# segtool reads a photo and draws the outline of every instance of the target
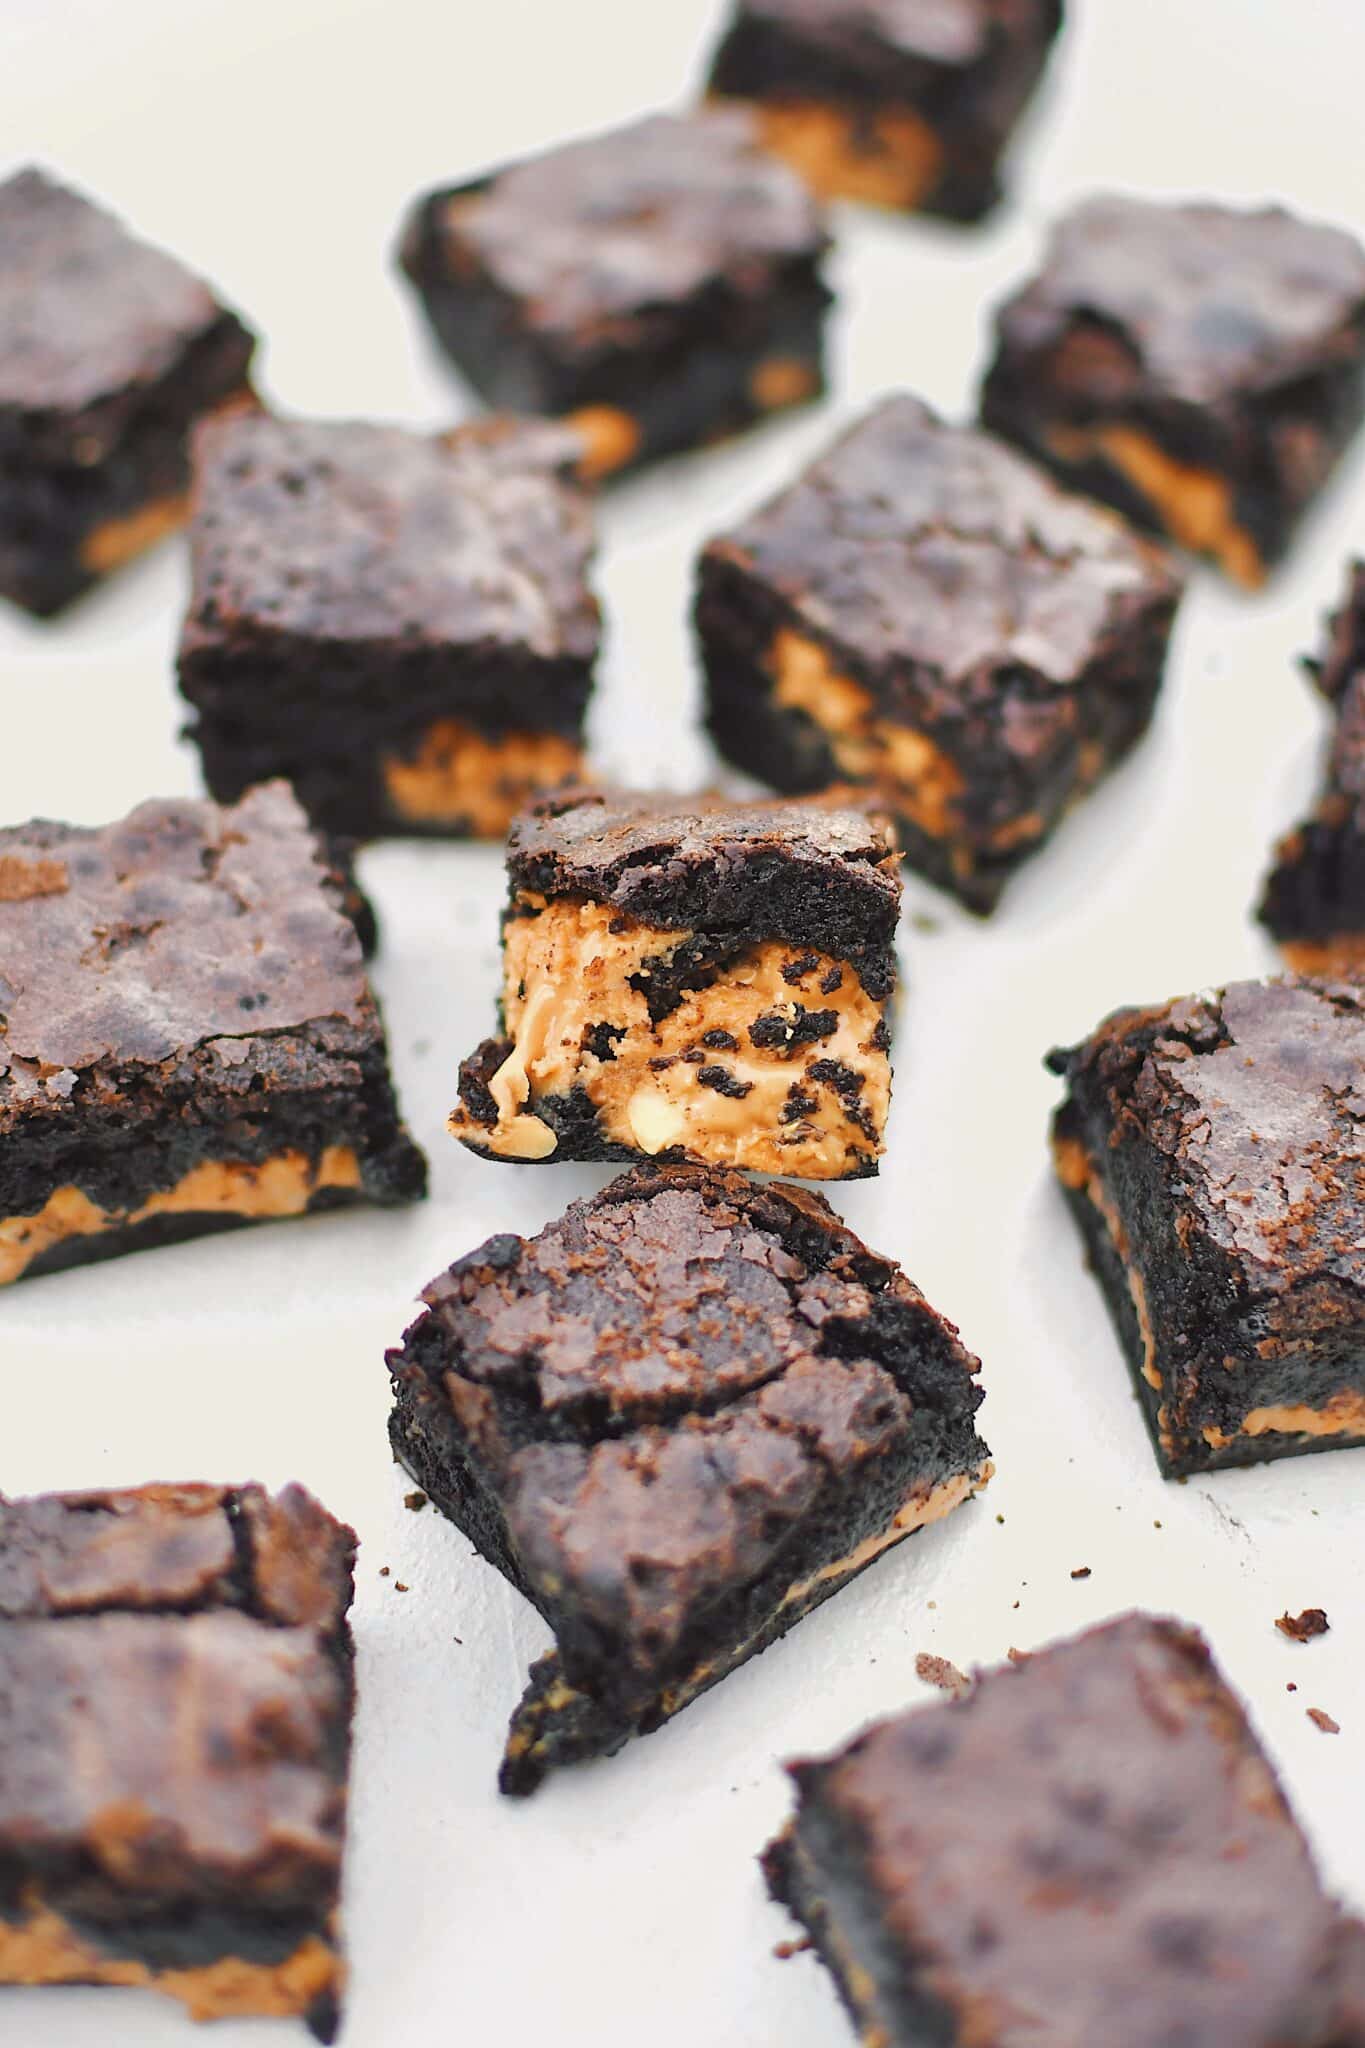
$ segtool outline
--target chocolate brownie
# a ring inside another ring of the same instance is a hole
[[[388,1070],[385,1040],[341,880],[285,784],[271,784],[226,810],[206,801],[147,802],[119,823],[96,830],[41,821],[0,832],[0,1284],[228,1226],[361,1200],[409,1202],[425,1192],[425,1163],[400,1121]]]
[[[365,423],[304,421],[241,414],[207,424],[194,438],[193,588],[179,654],[180,687],[197,714],[192,728],[211,793],[226,803],[263,778],[286,776],[317,824],[356,837],[401,831],[503,837],[512,817],[534,795],[581,775],[584,718],[600,641],[600,613],[588,581],[596,523],[586,494],[567,474],[579,451],[571,433],[546,423],[494,420],[436,437]]]
[[[1257,586],[1281,557],[1359,423],[1365,403],[1365,248],[1342,230],[1300,220],[1279,207],[1242,212],[1225,207],[1102,195],[1076,206],[1055,228],[1040,269],[998,314],[996,352],[982,392],[982,420],[1053,466],[1064,481],[1088,491],[1192,551],[1209,556],[1242,585]]]
[[[884,2048],[1067,2048],[1363,2048],[1362,1962],[1365,1929],[1325,1895],[1306,1840],[1245,1715],[1196,1631],[1135,1613],[984,1675],[968,1696],[879,1723],[831,1758],[794,1764],[797,1816],[764,1857],[770,1889],[808,1931],[865,2042]]]
[[[848,804],[728,803],[724,799],[580,791],[546,800],[515,823],[508,841],[509,902],[504,913],[501,1033],[464,1062],[450,1129],[470,1148],[507,1161],[621,1160],[644,1155],[833,1179],[875,1174],[890,1100],[890,1010],[896,984],[894,939],[901,895],[893,831],[886,822]]]
[[[771,413],[818,396],[824,388],[822,333],[830,297],[819,268],[829,242],[820,209],[794,171],[761,151],[759,122],[744,110],[655,116],[429,194],[414,206],[400,255],[443,350],[488,401],[505,409],[571,418],[586,439],[585,473],[601,477],[733,434]]]
[[[1050,1058],[1069,1090],[1053,1124],[1055,1163],[1127,1353],[1164,1473],[1176,1475],[1365,1442],[1365,995],[1360,988],[1290,980],[1242,983],[1153,1009],[1119,1011],[1083,1045]]]
[[[246,399],[254,338],[212,292],[173,258],[133,238],[113,216],[31,167],[0,183],[0,593],[40,616],[49,616],[182,523],[186,512],[187,436],[193,421],[229,402]]]
[[[1165,555],[1104,510],[1060,492],[1042,472],[982,432],[946,425],[914,397],[886,399],[772,501],[706,546],[701,559],[696,621],[708,683],[709,725],[718,746],[738,766],[785,791],[815,790],[838,779],[866,786],[897,819],[909,864],[983,914],[993,908],[1010,874],[1044,842],[1065,812],[1143,734],[1152,716],[1181,585]]]
[[[758,113],[764,142],[825,195],[970,221],[979,220],[1000,198],[998,165],[1041,76],[1063,19],[1062,0],[734,0],[730,23],[712,64],[709,91],[717,100],[749,102]]]
[[[650,1732],[772,1641],[897,1542],[956,1507],[989,1479],[989,1454],[973,1428],[978,1364],[895,1264],[872,1254],[814,1193],[701,1167],[641,1165],[531,1239],[495,1236],[424,1290],[425,1311],[389,1359],[397,1396],[390,1429],[395,1452],[425,1492],[546,1618],[556,1637],[513,1718],[501,1779],[504,1792],[530,1793],[549,1768],[616,1751],[632,1734]]]
[[[1330,622],[1326,649],[1321,660],[1307,663],[1321,693],[1333,709],[1334,721],[1319,801],[1311,817],[1279,844],[1260,910],[1260,919],[1274,936],[1291,967],[1302,973],[1365,977],[1365,562],[1350,567],[1343,605]]]
[[[353,1692],[349,1610],[356,1536],[296,1485],[271,1498],[262,1488],[183,1485],[0,1500],[0,1986],[80,1984],[153,1988],[181,2001],[196,2019],[301,2016],[323,2042],[336,2035],[344,1978],[339,1915]]]

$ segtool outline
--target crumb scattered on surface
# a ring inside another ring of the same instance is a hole
[[[1007,1658],[1012,1664],[1021,1665],[1029,1661],[1032,1653],[1027,1652],[1012,1646],[1007,1649]]]
[[[785,1940],[775,1945],[773,1953],[776,1959],[785,1961],[812,1949],[813,1943],[810,1936],[797,1939]]]
[[[1297,1692],[1298,1688],[1296,1683],[1292,1681],[1289,1681],[1286,1686],[1286,1690],[1291,1693]]]
[[[1159,1530],[1163,1529],[1163,1524],[1161,1520],[1157,1519],[1153,1522],[1154,1529]]]
[[[379,1567],[379,1576],[382,1578],[388,1578],[390,1575],[390,1568],[386,1565]]]
[[[1001,1513],[997,1513],[996,1518],[997,1525],[1005,1526],[1005,1516]]]
[[[452,1641],[457,1645],[463,1647],[463,1639],[457,1636],[453,1636]]]
[[[1092,1574],[1092,1569],[1086,1565],[1072,1570],[1070,1576],[1073,1581],[1076,1581],[1088,1579]]]
[[[928,1653],[921,1653],[916,1657],[915,1668],[917,1677],[922,1681],[959,1697],[971,1691],[972,1680],[947,1659]]]
[[[1320,1608],[1307,1608],[1295,1617],[1286,1612],[1276,1619],[1275,1626],[1280,1632],[1293,1641],[1303,1643],[1329,1632],[1330,1624],[1326,1612]]]
[[[422,1511],[428,1503],[428,1498],[426,1494],[418,1489],[404,1495],[404,1506],[410,1511],[416,1513]]]
[[[400,1593],[407,1593],[411,1588],[404,1582],[395,1580],[393,1583],[394,1590]]]
[[[1335,1735],[1340,1733],[1340,1727],[1333,1717],[1324,1710],[1317,1707],[1311,1707],[1306,1710],[1308,1717],[1322,1732]]]

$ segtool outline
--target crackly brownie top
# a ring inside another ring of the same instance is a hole
[[[328,1021],[368,1043],[378,1030],[354,925],[342,910],[308,823],[286,783],[262,785],[230,808],[199,799],[145,803],[116,825],[89,829],[41,821],[0,831],[0,1118],[30,1097],[67,1099],[88,1070],[147,1067],[203,1047],[224,1070],[239,1069],[280,1035]]]
[[[1132,2048],[1270,2048],[1291,2041],[1327,2048],[1346,1923],[1322,1892],[1306,1846],[1237,1702],[1220,1678],[1199,1635],[1176,1624],[1132,1615],[985,1676],[965,1699],[916,1711],[874,1728],[832,1760],[795,1766],[804,1811],[819,1817],[820,1841],[846,1845],[875,1901],[877,1918],[966,2031],[997,2048],[1120,2040]]]
[[[1202,406],[1242,398],[1314,371],[1334,355],[1339,335],[1358,351],[1365,319],[1365,247],[1343,230],[1299,219],[1277,206],[1246,212],[1206,203],[1184,204],[1105,195],[1081,203],[1055,226],[1039,274],[1002,311],[999,324],[1005,347],[1031,353],[1051,349],[1077,324],[1096,330],[1107,344],[1095,379],[1077,376],[1074,396],[1109,411],[1148,392]]]
[[[442,230],[450,259],[470,249],[498,286],[518,302],[519,318],[534,329],[594,346],[610,321],[685,303],[720,284],[755,300],[772,289],[775,272],[816,260],[827,244],[820,207],[794,172],[759,149],[755,121],[745,108],[652,117],[511,166],[447,199]]]
[[[799,30],[802,35],[851,53],[863,52],[870,57],[888,52],[949,70],[966,69],[981,62],[1003,38],[1054,32],[1060,16],[1060,0],[742,0],[742,14],[750,18]]]
[[[594,518],[588,497],[562,474],[566,451],[553,431],[501,421],[437,436],[360,422],[287,420],[260,413],[237,413],[202,425],[194,439],[195,501],[191,533],[193,585],[184,649],[241,636],[299,636],[330,642],[390,641],[410,650],[427,645],[521,649],[540,658],[591,658],[598,645],[601,618],[586,578],[594,547]]]
[[[1164,554],[1103,509],[1058,488],[1040,469],[985,432],[945,424],[913,396],[896,396],[879,404],[779,496],[709,546],[709,554],[738,562],[792,605],[802,620],[872,666],[924,665],[944,680],[967,686],[984,669],[1021,665],[1056,682],[1071,682],[1134,610],[1177,593],[1180,579]]]

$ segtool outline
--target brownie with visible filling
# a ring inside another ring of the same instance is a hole
[[[1365,1442],[1365,992],[1356,987],[1292,980],[1238,983],[1158,1008],[1119,1010],[1082,1046],[1050,1056],[1068,1091],[1053,1124],[1054,1161],[1129,1359],[1163,1472],[1172,1476]]]
[[[357,1201],[405,1203],[425,1193],[425,1162],[402,1125],[390,1080],[384,1031],[366,976],[346,884],[284,783],[261,786],[232,808],[197,800],[147,802],[118,823],[97,829],[40,821],[0,832],[0,1284],[221,1228]]]
[[[600,642],[600,612],[588,580],[596,527],[589,498],[571,474],[579,447],[570,431],[544,422],[494,419],[438,436],[359,422],[285,420],[260,413],[211,421],[194,437],[193,586],[179,651],[179,677],[210,792],[226,803],[260,780],[286,776],[317,824],[354,838],[395,832],[503,837],[513,816],[538,793],[582,776],[584,720]]]
[[[418,291],[437,339],[457,367],[489,402],[504,409],[571,418],[585,438],[584,472],[602,477],[725,437],[824,391],[823,327],[830,296],[820,271],[828,240],[820,207],[793,171],[761,150],[759,124],[745,109],[683,115],[657,115],[429,194],[415,205],[403,238],[400,261]]]
[[[890,1010],[896,986],[894,940],[901,895],[894,834],[888,822],[846,803],[741,803],[659,794],[578,792],[546,800],[515,823],[508,841],[509,900],[503,918],[504,980],[499,1037],[486,1041],[462,1066],[451,1130],[467,1147],[507,1161],[622,1160],[643,1155],[834,1180],[876,1174],[890,1099]]]
[[[967,222],[979,220],[1001,197],[998,166],[1042,75],[1063,20],[1063,0],[735,0],[729,25],[713,61],[708,92],[717,100],[748,102],[759,116],[764,144],[793,165],[818,193],[900,210],[921,211]]]
[[[1365,2048],[1365,1929],[1325,1894],[1308,1845],[1247,1718],[1198,1633],[1173,1621],[1132,1614],[983,1675],[965,1698],[912,1711],[874,1726],[832,1757],[793,1764],[797,1813],[763,1858],[770,1891],[807,1930],[865,2042],[894,2048],[1049,2048],[1091,2043],[1120,2048]]]
[[[1065,482],[1093,494],[1195,553],[1209,556],[1236,582],[1255,588],[1288,550],[1298,525],[1327,480],[1365,411],[1365,250],[1352,235],[1272,207],[1256,211],[1101,195],[1077,206],[1057,224],[1037,274],[998,313],[995,355],[981,394],[982,421],[1050,464]]]
[[[356,1537],[303,1489],[181,1485],[0,1501],[0,1987],[88,1984],[156,1989],[182,2002],[197,2020],[260,2016],[304,2018],[322,2042],[335,2038],[345,1978],[339,1918],[353,1689],[349,1611]]]
[[[1365,563],[1355,562],[1349,570],[1344,602],[1330,621],[1325,653],[1307,666],[1334,715],[1320,798],[1311,816],[1278,845],[1259,914],[1291,966],[1299,973],[1337,975],[1358,979],[1365,977]]]
[[[50,616],[184,522],[188,476],[187,436],[195,420],[233,401],[247,401],[254,338],[208,287],[168,255],[137,240],[100,207],[33,167],[0,182],[0,594],[40,616]]]
[[[838,780],[865,786],[897,820],[909,864],[981,914],[992,910],[1011,873],[1046,840],[1062,816],[1144,733],[1154,709],[1181,584],[1165,555],[1107,511],[1059,491],[1046,475],[987,434],[945,424],[912,396],[885,399],[777,497],[704,548],[695,615],[707,680],[710,729],[722,753],[748,772],[786,791],[816,790]]]
[[[396,1396],[390,1431],[396,1454],[428,1496],[540,1611],[556,1635],[513,1718],[500,1782],[505,1793],[529,1794],[550,1768],[614,1752],[633,1734],[650,1732],[771,1642],[895,1544],[950,1512],[990,1478],[989,1453],[974,1429],[979,1364],[895,1264],[870,1252],[815,1193],[711,1168],[639,1166],[529,1240],[497,1235],[425,1289],[426,1310],[389,1359]]]

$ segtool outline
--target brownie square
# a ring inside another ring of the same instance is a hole
[[[186,514],[187,435],[195,419],[246,395],[254,338],[206,286],[171,257],[135,239],[110,214],[31,167],[0,183],[0,594],[41,616],[49,616],[181,524]]]
[[[543,423],[496,420],[435,437],[370,423],[302,421],[242,413],[210,423],[194,438],[193,586],[179,651],[179,686],[197,714],[191,728],[212,794],[228,803],[265,778],[286,776],[315,822],[338,834],[435,833],[499,838],[529,798],[581,774],[584,719],[600,642],[600,612],[588,581],[596,530],[589,499],[567,472],[578,452],[572,435]]]
[[[770,1890],[808,1931],[865,2042],[884,2048],[1072,2048],[1359,2048],[1365,2037],[1359,1991],[1364,1929],[1325,1895],[1308,1846],[1251,1727],[1199,1634],[1176,1623],[1133,1614],[983,1675],[966,1697],[882,1721],[831,1758],[794,1764],[797,1816],[764,1857]]]
[[[1306,665],[1334,714],[1320,798],[1311,816],[1279,844],[1260,910],[1261,921],[1274,936],[1290,965],[1300,973],[1365,979],[1365,562],[1350,565],[1342,608],[1331,618],[1323,657]]]
[[[1154,1009],[1118,1011],[1086,1042],[1048,1062],[1068,1083],[1052,1134],[1056,1166],[1130,1362],[1163,1473],[1172,1476],[1365,1442],[1365,993],[1359,987],[1289,980],[1241,983]]]
[[[390,1431],[396,1455],[432,1499],[547,1620],[556,1638],[513,1718],[500,1782],[505,1793],[529,1794],[550,1768],[614,1752],[633,1734],[653,1731],[909,1534],[950,1512],[990,1478],[989,1453],[974,1430],[978,1363],[895,1264],[870,1252],[815,1194],[729,1172],[642,1165],[532,1238],[495,1236],[424,1290],[425,1311],[389,1359],[396,1396]]]
[[[262,1488],[188,1485],[0,1500],[0,1986],[80,1984],[153,1988],[181,2001],[195,2019],[301,2016],[323,2042],[335,2037],[344,1982],[339,1915],[353,1692],[349,1610],[356,1536],[296,1485],[271,1498]]]
[[[1046,840],[1062,816],[1146,731],[1157,695],[1181,583],[1163,554],[1102,509],[1059,491],[1045,474],[984,433],[947,425],[916,399],[902,395],[882,402],[770,503],[707,545],[701,559],[695,619],[707,678],[709,727],[723,755],[783,791],[813,791],[837,781],[865,786],[897,820],[909,864],[981,914],[993,909],[1010,874]]]
[[[746,110],[653,116],[608,134],[571,144],[422,198],[412,213],[402,241],[401,264],[417,289],[439,344],[488,402],[508,410],[570,417],[587,440],[586,472],[600,477],[737,433],[767,415],[823,392],[822,332],[830,296],[819,270],[828,241],[820,208],[795,173],[760,149],[760,126]]]
[[[709,90],[717,100],[749,102],[758,114],[764,143],[801,173],[817,193],[975,222],[1000,198],[999,162],[1040,79],[1063,20],[1062,0],[735,0],[728,28],[713,61]]]
[[[39,821],[0,833],[0,1284],[224,1227],[362,1200],[408,1202],[425,1193],[425,1163],[400,1121],[388,1070],[384,1031],[366,976],[344,885],[286,786],[273,783],[226,810],[206,801],[148,802],[120,822],[98,830]]]
[[[498,1037],[484,1042],[463,1066],[450,1131],[473,1150],[513,1162],[621,1160],[644,1155],[834,1180],[876,1174],[890,1098],[890,1010],[896,986],[894,939],[901,895],[894,836],[887,822],[846,804],[740,803],[657,794],[576,792],[544,803],[518,820],[507,842],[509,897],[503,920],[504,983]]]
[[[1298,219],[1279,207],[1245,210],[1103,195],[1078,205],[1056,225],[1038,273],[998,312],[995,355],[981,394],[982,421],[1049,463],[1064,481],[1094,494],[1195,553],[1209,556],[1235,581],[1254,588],[1281,557],[1359,423],[1365,403],[1365,249],[1344,231]]]

